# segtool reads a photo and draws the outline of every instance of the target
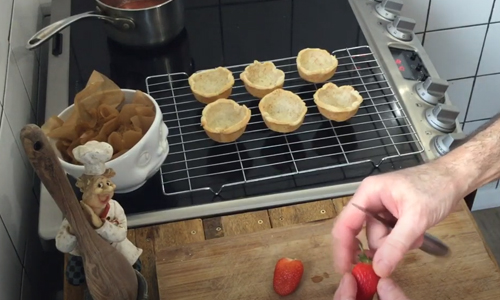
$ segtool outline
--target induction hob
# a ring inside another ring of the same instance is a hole
[[[54,53],[50,53],[47,98],[62,97],[67,102],[47,107],[46,117],[58,113],[73,101],[75,94],[83,88],[92,71],[97,70],[110,78],[122,88],[137,89],[154,93],[146,79],[162,78],[169,74],[186,77],[198,70],[220,66],[240,66],[255,61],[292,59],[303,48],[324,48],[351,61],[338,70],[348,80],[344,84],[359,85],[372,103],[361,109],[355,125],[348,122],[334,125],[338,132],[332,135],[331,122],[321,122],[316,110],[305,122],[307,138],[288,135],[289,156],[300,154],[291,160],[274,150],[267,151],[269,140],[249,135],[238,145],[252,149],[243,152],[248,156],[245,161],[254,164],[258,158],[264,157],[266,180],[231,185],[224,183],[241,182],[246,172],[223,172],[225,167],[218,162],[212,164],[202,160],[198,162],[185,158],[192,165],[184,171],[203,172],[196,184],[202,189],[188,189],[188,193],[176,193],[187,189],[173,182],[171,178],[186,178],[163,168],[138,190],[127,194],[116,194],[114,198],[124,207],[131,227],[204,216],[223,214],[352,194],[365,177],[417,165],[424,161],[417,143],[396,147],[385,147],[380,143],[397,144],[395,136],[413,134],[412,124],[393,121],[405,117],[402,103],[398,102],[396,95],[385,78],[383,69],[377,63],[377,55],[371,52],[363,33],[348,1],[295,0],[248,1],[244,0],[186,0],[186,28],[172,43],[152,49],[131,49],[108,40],[99,20],[80,21],[64,31],[58,45],[55,39],[50,43]],[[57,231],[62,216],[46,191],[41,192],[40,235],[46,239],[52,239]],[[72,0],[70,5],[59,0],[53,0],[52,16],[56,19],[95,9],[93,0]],[[182,150],[179,146],[179,129],[175,125],[175,119],[168,121],[168,113],[163,117],[170,129],[171,152],[165,164],[182,160]],[[197,147],[204,155],[192,159],[229,155],[211,144]],[[310,149],[326,160],[302,160],[302,168],[307,169],[314,165],[315,172],[298,172],[297,157],[304,159],[311,155]],[[353,49],[357,49],[374,64],[353,61]],[[300,92],[300,88],[296,92],[305,94],[304,98],[312,99],[311,86]],[[391,132],[391,126],[406,127],[410,132]],[[336,164],[345,166],[320,171],[322,165]],[[381,148],[356,154],[356,148],[368,149]],[[200,108],[185,108],[196,115]],[[365,162],[352,165],[345,163],[349,160]],[[252,160],[252,152],[259,148],[259,154]],[[358,78],[370,75],[371,82]],[[260,130],[261,123],[249,131]],[[270,176],[284,173],[292,176]],[[152,96],[168,99],[168,95]],[[193,132],[199,131],[192,122]],[[338,152],[343,144],[348,147]],[[399,157],[400,153],[413,153]],[[348,139],[341,142],[342,135]],[[197,138],[205,138],[198,133]]]

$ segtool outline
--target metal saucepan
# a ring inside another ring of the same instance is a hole
[[[167,43],[178,35],[184,27],[184,0],[95,0],[97,6],[95,11],[86,12],[63,19],[52,24],[42,29],[33,36],[27,43],[26,47],[30,50],[36,48],[45,42],[57,33],[76,21],[87,18],[96,18],[104,21],[105,31],[109,38],[121,44],[129,46],[146,47],[155,46],[160,44]]]

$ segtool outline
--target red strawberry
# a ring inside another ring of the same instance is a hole
[[[380,278],[374,271],[372,265],[372,260],[366,256],[361,246],[362,251],[359,257],[360,262],[355,265],[352,271],[352,273],[356,280],[357,284],[357,293],[356,300],[372,300],[374,296],[377,291],[378,282]]]
[[[301,280],[303,273],[304,268],[302,263],[300,260],[287,258],[281,258],[276,264],[274,273],[273,284],[274,289],[276,293],[282,296],[285,296],[293,293],[298,286]]]

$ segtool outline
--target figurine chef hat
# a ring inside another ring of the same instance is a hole
[[[105,142],[90,141],[85,144],[74,148],[72,152],[76,160],[80,162],[84,165],[84,174],[89,175],[101,175],[105,173],[106,169],[105,163],[111,159],[113,153],[113,149],[111,145]]]

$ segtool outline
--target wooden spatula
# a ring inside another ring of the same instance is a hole
[[[85,218],[81,207],[54,150],[43,132],[37,125],[29,124],[22,129],[20,137],[28,157],[36,173],[67,219],[78,242],[79,251],[83,259],[87,286],[94,300],[137,300],[138,283],[135,272],[124,256],[96,233]]]

